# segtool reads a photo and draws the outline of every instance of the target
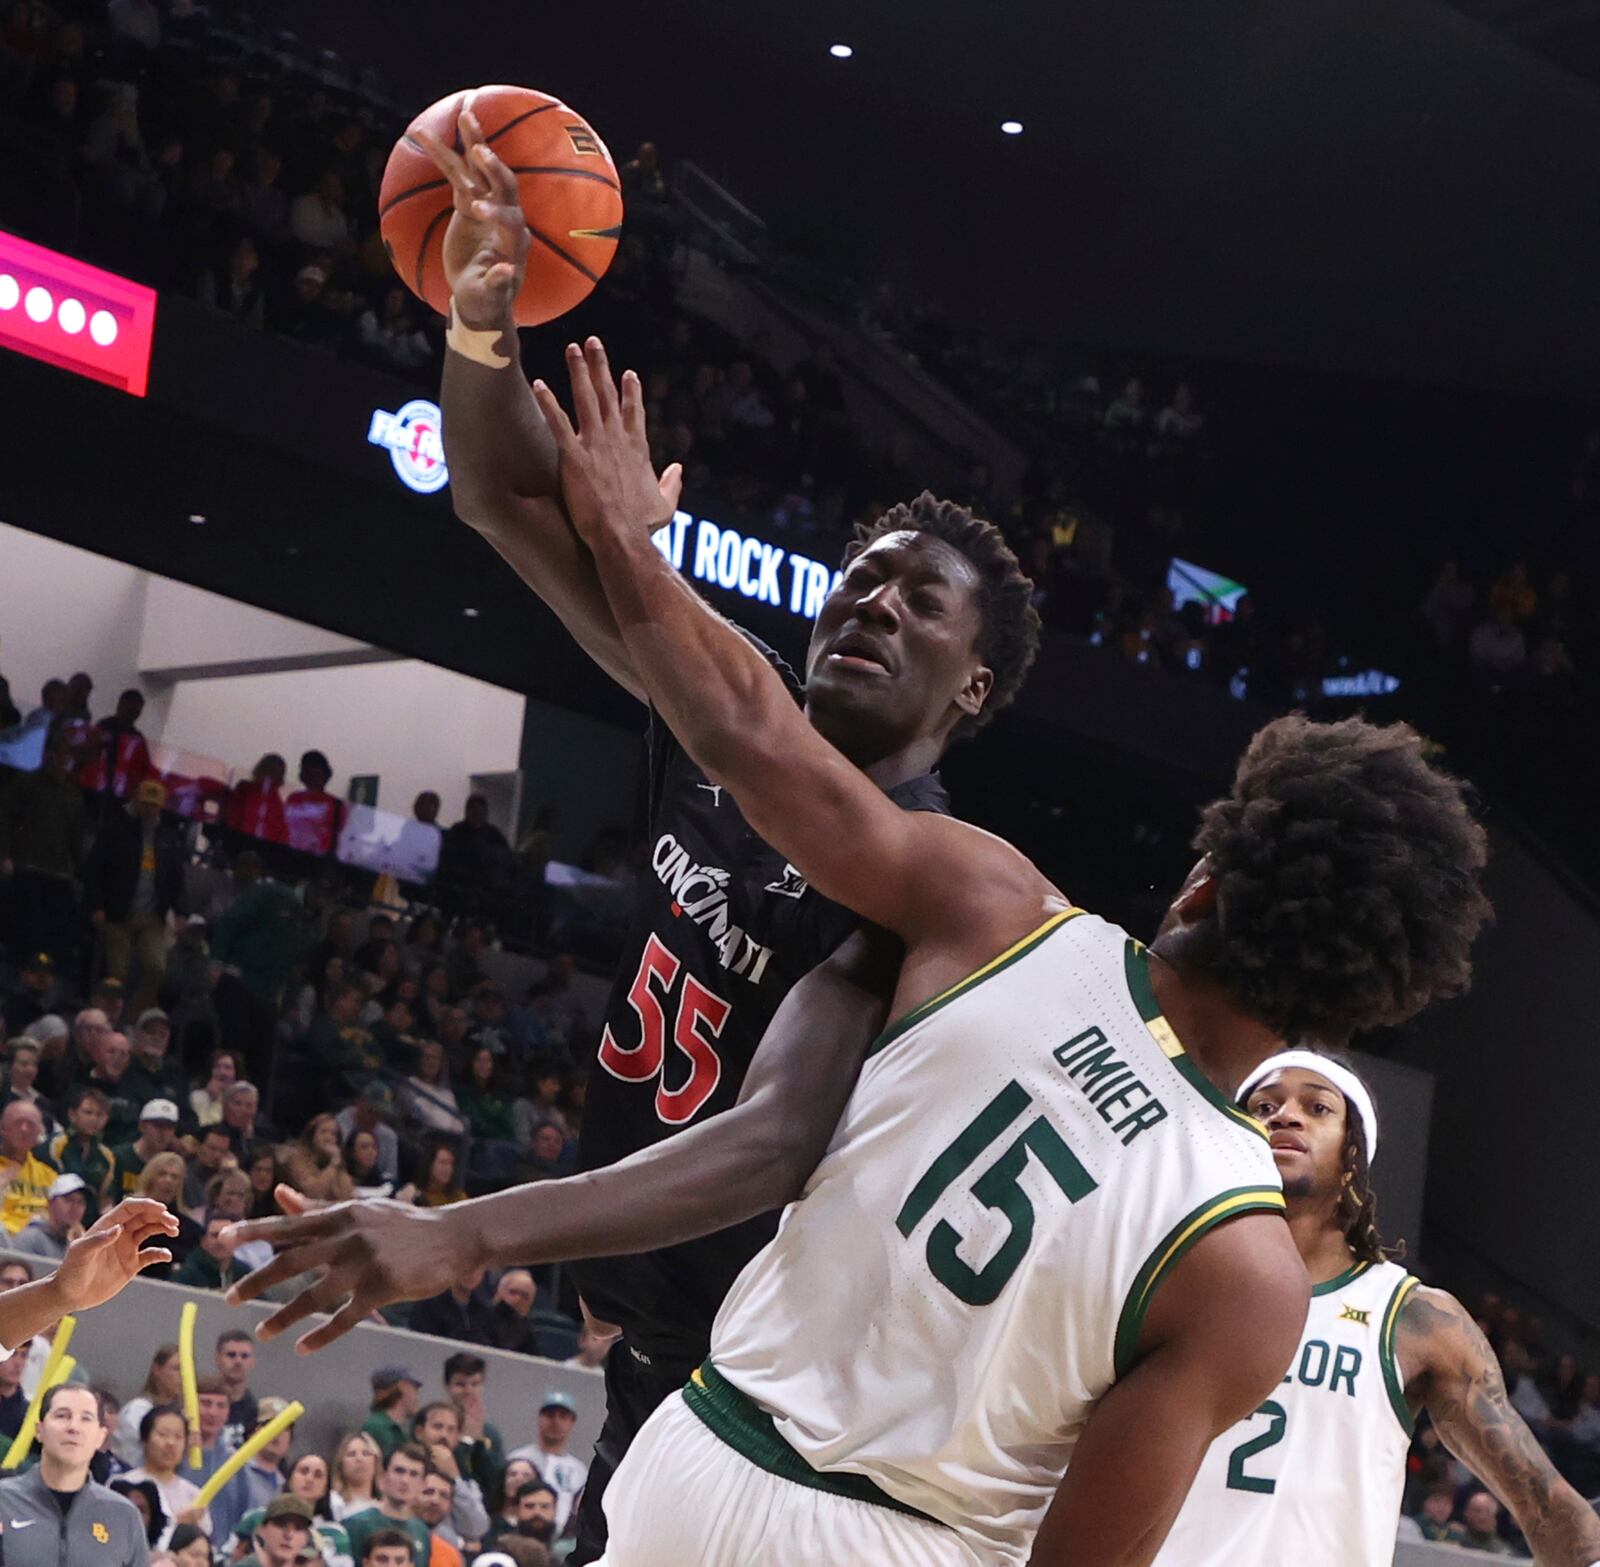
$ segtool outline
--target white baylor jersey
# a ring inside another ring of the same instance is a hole
[[[1387,1567],[1393,1558],[1412,1426],[1394,1353],[1395,1325],[1401,1303],[1417,1281],[1394,1263],[1359,1264],[1337,1278],[1315,1287],[1302,1343],[1278,1393],[1212,1444],[1156,1564],[1165,1567]]]
[[[828,1151],[770,1245],[739,1276],[714,1325],[710,1361],[684,1392],[701,1419],[753,1461],[793,1480],[920,1514],[955,1529],[978,1561],[1022,1562],[1094,1404],[1132,1363],[1147,1307],[1175,1261],[1210,1227],[1250,1210],[1283,1210],[1281,1183],[1260,1126],[1230,1106],[1182,1050],[1154,1001],[1144,949],[1112,924],[1076,910],[1059,915],[957,987],[906,1015],[873,1045]]]

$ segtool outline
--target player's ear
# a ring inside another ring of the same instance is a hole
[[[1217,883],[1212,873],[1208,859],[1202,859],[1193,869],[1172,906],[1181,923],[1186,925],[1198,923],[1215,916],[1217,904]]]
[[[993,689],[994,677],[992,669],[980,664],[970,672],[966,683],[956,697],[956,703],[965,717],[976,717],[981,711]]]

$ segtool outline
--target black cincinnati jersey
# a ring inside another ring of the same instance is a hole
[[[734,1105],[763,1034],[790,987],[833,952],[859,923],[856,915],[810,889],[798,872],[751,830],[728,791],[712,783],[653,714],[649,730],[649,845],[639,901],[607,1009],[606,1022],[589,1082],[579,1160],[581,1170],[607,1165]],[[667,1356],[704,1356],[716,1312],[738,1272],[775,1233],[776,1213],[688,1243],[646,1253],[584,1261],[578,1268],[578,1285],[593,1315],[617,1323],[640,1351]],[[927,773],[888,791],[906,809],[949,813],[949,799],[937,775]],[[799,698],[799,682],[778,655],[751,638],[779,671]]]

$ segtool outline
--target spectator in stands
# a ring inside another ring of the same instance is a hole
[[[381,1165],[380,1144],[372,1132],[356,1127],[344,1143],[344,1163],[354,1185],[354,1196],[359,1199],[392,1197],[400,1201],[410,1202],[415,1197],[415,1187],[411,1182],[397,1189],[395,1181],[387,1176]]]
[[[434,359],[433,347],[417,322],[410,305],[411,295],[397,284],[385,290],[380,306],[364,310],[357,320],[357,338],[364,356],[377,367],[403,374],[430,366]]]
[[[222,1124],[228,1131],[233,1140],[236,1154],[243,1156],[246,1150],[259,1139],[268,1134],[265,1118],[260,1114],[260,1092],[252,1082],[240,1081],[232,1085],[225,1094]]]
[[[415,1562],[415,1541],[408,1539],[406,1531],[386,1527],[377,1531],[366,1538],[357,1557],[358,1567],[402,1567]]]
[[[354,1133],[366,1133],[374,1139],[377,1152],[377,1168],[384,1180],[392,1184],[398,1184],[400,1175],[398,1136],[384,1118],[395,1113],[394,1097],[383,1082],[374,1081],[365,1086],[356,1100],[338,1113],[336,1120],[347,1151]]]
[[[513,1141],[515,1137],[511,1100],[501,1085],[496,1054],[486,1045],[475,1048],[470,1057],[468,1079],[457,1095],[457,1102],[466,1119],[474,1141]]]
[[[458,1155],[456,1147],[451,1142],[435,1141],[425,1152],[424,1175],[418,1186],[416,1201],[419,1206],[434,1208],[447,1206],[466,1200],[467,1195],[458,1178]]]
[[[0,1363],[0,1436],[9,1441],[14,1440],[25,1417],[30,1401],[21,1388],[22,1378],[32,1343],[23,1343]]]
[[[211,1505],[212,1516],[211,1537],[219,1543],[230,1541],[241,1519],[254,1509],[267,1509],[285,1486],[283,1464],[292,1443],[293,1425],[280,1432],[257,1453],[220,1492]],[[259,1402],[256,1429],[268,1424],[288,1408],[288,1400],[265,1396]],[[311,1504],[301,1502],[309,1512]]]
[[[317,750],[308,750],[301,759],[298,777],[303,787],[289,796],[283,806],[288,845],[301,852],[321,857],[331,855],[337,842],[344,815],[344,805],[326,789],[332,777],[332,770],[325,755]]]
[[[207,1077],[204,1083],[192,1090],[188,1097],[190,1108],[200,1127],[218,1126],[222,1121],[225,1095],[243,1074],[241,1058],[233,1050],[221,1049],[212,1052],[207,1063]]]
[[[450,1517],[453,1498],[453,1486],[450,1477],[430,1464],[421,1484],[415,1506],[416,1515],[430,1531],[430,1567],[459,1567],[463,1560],[462,1548],[463,1542]],[[401,1562],[401,1567],[409,1567],[409,1543]]]
[[[112,1030],[122,1030],[126,1003],[126,988],[123,982],[114,976],[107,975],[96,981],[90,992],[89,1004],[104,1013]]]
[[[1500,1357],[1511,1405],[1538,1434],[1551,1420],[1551,1410],[1538,1386],[1532,1357],[1525,1343],[1519,1338],[1507,1336],[1500,1345]]]
[[[81,1567],[90,1562],[102,1567],[144,1567],[148,1554],[141,1525],[131,1504],[91,1480],[91,1467],[100,1434],[98,1401],[90,1389],[68,1385],[50,1389],[41,1403],[39,1465],[0,1486],[0,1502],[6,1516],[6,1557],[13,1567]]]
[[[129,1470],[125,1478],[132,1483],[151,1481],[160,1495],[167,1520],[159,1543],[165,1545],[179,1523],[195,1523],[209,1534],[211,1527],[209,1515],[197,1506],[199,1488],[177,1472],[187,1446],[187,1428],[181,1409],[173,1404],[151,1408],[140,1421],[139,1432],[142,1461]]]
[[[262,245],[275,248],[283,245],[290,235],[289,201],[281,187],[282,157],[275,149],[263,146],[255,151],[251,164],[251,172],[240,194],[240,216],[250,235]]]
[[[1415,1517],[1422,1539],[1433,1542],[1449,1542],[1457,1532],[1452,1520],[1454,1509],[1454,1487],[1446,1481],[1430,1486]]]
[[[64,1258],[69,1243],[84,1233],[87,1188],[82,1178],[75,1174],[64,1174],[56,1177],[49,1187],[45,1212],[30,1220],[10,1243],[14,1250],[57,1262]]]
[[[236,1222],[255,1215],[256,1194],[247,1173],[238,1168],[230,1168],[220,1172],[207,1183],[201,1212],[208,1218],[214,1216]],[[261,1240],[234,1245],[233,1254],[240,1271],[252,1271],[270,1261],[273,1253],[270,1243]],[[280,1212],[274,1202],[273,1214]]]
[[[398,1530],[410,1541],[413,1567],[428,1567],[431,1543],[427,1528],[415,1515],[414,1506],[427,1466],[427,1455],[421,1447],[411,1441],[403,1441],[394,1447],[386,1459],[377,1506],[363,1512],[347,1515],[344,1521],[353,1554],[358,1561],[365,1558],[367,1541],[381,1532]]]
[[[237,1448],[258,1425],[259,1404],[249,1385],[256,1358],[253,1338],[240,1328],[223,1331],[216,1341],[215,1364],[230,1401],[228,1420],[225,1436],[231,1448]]]
[[[67,1110],[68,1130],[58,1133],[50,1145],[51,1159],[63,1173],[76,1174],[84,1180],[86,1195],[86,1222],[93,1223],[103,1208],[111,1204],[121,1194],[114,1155],[101,1138],[109,1117],[109,1101],[104,1093],[91,1086],[76,1090]]]
[[[576,960],[571,953],[558,953],[550,959],[543,977],[530,989],[529,999],[549,1047],[559,1054],[573,1055],[588,1039],[590,1028],[587,1014],[575,988]]]
[[[538,1346],[538,1336],[531,1319],[537,1296],[537,1287],[531,1272],[523,1267],[505,1270],[496,1284],[491,1306],[495,1335],[492,1341],[499,1348],[523,1354],[543,1354],[548,1351]]]
[[[1497,1533],[1500,1511],[1499,1504],[1487,1490],[1476,1490],[1469,1495],[1462,1509],[1462,1516],[1449,1540],[1461,1548],[1501,1557],[1514,1557],[1519,1553]]]
[[[237,1267],[231,1249],[222,1238],[223,1231],[236,1219],[217,1213],[207,1217],[201,1238],[173,1275],[173,1282],[190,1287],[220,1291],[229,1288],[246,1270]]]
[[[176,1104],[169,1100],[154,1100],[144,1104],[139,1113],[138,1136],[128,1143],[113,1148],[123,1194],[131,1194],[138,1188],[139,1178],[150,1160],[175,1148],[179,1116]]]
[[[344,1436],[336,1450],[330,1492],[333,1517],[340,1522],[351,1514],[374,1506],[378,1503],[377,1479],[381,1471],[383,1456],[376,1439],[367,1431],[356,1431]]]
[[[326,1011],[315,1020],[305,1036],[300,1057],[305,1075],[298,1093],[288,1097],[297,1108],[310,1110],[314,1105],[345,1101],[359,1092],[385,1064],[371,1032],[357,1021],[367,998],[364,988],[353,980],[335,982],[329,989]]]
[[[421,1045],[417,1071],[406,1081],[406,1115],[409,1120],[426,1131],[458,1138],[466,1131],[467,1122],[459,1107],[449,1076],[444,1045],[436,1041],[424,1041]]]
[[[204,1210],[207,1206],[206,1194],[209,1183],[228,1168],[236,1165],[232,1149],[232,1140],[220,1124],[201,1128],[196,1141],[197,1145],[187,1164],[182,1200],[184,1207],[191,1211]]]
[[[252,329],[260,330],[265,325],[265,293],[259,276],[260,258],[255,239],[247,234],[238,237],[221,260],[203,271],[196,293],[201,303]],[[241,191],[240,201],[241,207],[245,192]]]
[[[264,1078],[271,1056],[276,1024],[276,1006],[303,939],[303,907],[290,889],[263,877],[260,858],[250,851],[237,856],[233,873],[242,893],[216,922],[211,931],[211,954],[224,967],[214,997],[226,1040],[235,1045],[242,1041],[250,1071]]]
[[[522,1486],[513,1500],[516,1534],[544,1545],[552,1544],[556,1533],[557,1492],[542,1479],[536,1479]]]
[[[351,1560],[348,1537],[342,1526],[332,1518],[329,1469],[326,1459],[316,1452],[301,1453],[289,1466],[283,1494],[300,1499],[309,1505],[312,1514],[310,1559],[314,1561],[319,1557],[326,1567],[342,1567]],[[249,1548],[265,1521],[266,1508],[252,1508],[236,1524],[233,1533],[236,1550]]]
[[[354,1194],[354,1183],[343,1163],[343,1150],[336,1118],[327,1112],[314,1117],[291,1146],[285,1161],[284,1179],[300,1193],[317,1201],[334,1202],[347,1200]]]
[[[415,1331],[490,1347],[497,1345],[497,1322],[493,1311],[480,1295],[486,1271],[480,1268],[458,1278],[444,1293],[416,1303],[412,1308],[408,1325]]]
[[[572,1148],[558,1126],[549,1122],[538,1124],[533,1133],[528,1168],[530,1179],[558,1178],[571,1173],[573,1166]]]
[[[443,834],[438,879],[440,895],[448,910],[458,909],[467,913],[493,913],[498,907],[511,866],[511,848],[503,832],[488,819],[488,801],[481,793],[467,797],[463,817]],[[453,989],[454,996],[463,993]]]
[[[148,1007],[139,1012],[131,1040],[132,1057],[126,1081],[130,1093],[145,1100],[160,1099],[173,1102],[175,1107],[184,1097],[185,1084],[182,1066],[168,1054],[172,1038],[171,1019],[165,1011],[157,1007]]]
[[[0,1097],[0,1112],[8,1104],[19,1101],[32,1104],[39,1112],[47,1140],[56,1134],[57,1128],[51,1102],[40,1094],[36,1086],[40,1062],[40,1047],[24,1036],[11,1045],[8,1057],[7,1086],[4,1095]]]
[[[455,1454],[462,1473],[478,1482],[486,1499],[492,1499],[501,1483],[506,1466],[505,1449],[501,1433],[487,1418],[484,1392],[487,1379],[487,1363],[482,1356],[460,1350],[444,1361],[443,1378],[447,1397],[458,1412],[462,1437]]]
[[[282,1178],[277,1147],[269,1142],[261,1142],[251,1149],[244,1167],[246,1183],[249,1189],[247,1216],[251,1218],[279,1217],[280,1211],[274,1193]]]
[[[106,1097],[109,1109],[105,1138],[114,1148],[132,1141],[137,1134],[137,1125],[141,1102],[132,1097],[125,1082],[131,1059],[131,1047],[125,1034],[112,1030],[100,1040],[96,1065],[85,1081],[88,1086],[97,1089]]]
[[[403,1366],[385,1366],[372,1373],[370,1381],[374,1400],[361,1430],[373,1438],[386,1464],[390,1456],[406,1442],[418,1407],[421,1381]]]
[[[181,1267],[201,1240],[204,1228],[182,1210],[181,1201],[185,1167],[182,1155],[175,1151],[157,1154],[149,1160],[139,1178],[133,1194],[161,1202],[179,1221],[179,1233],[168,1242],[176,1266]],[[168,1265],[158,1264],[146,1271],[153,1277],[169,1277]]]
[[[280,755],[268,752],[258,760],[248,781],[235,787],[229,799],[226,814],[227,825],[236,833],[273,843],[285,843],[282,789],[286,774],[286,760]]]
[[[344,182],[337,168],[330,166],[321,171],[314,189],[296,198],[290,206],[290,226],[293,237],[299,244],[314,252],[343,252],[352,248],[352,237],[344,209]]]
[[[55,968],[48,953],[30,951],[19,960],[17,988],[0,1005],[0,1025],[10,1037],[18,1034],[49,1013],[48,1002],[55,987]]]
[[[460,1439],[459,1418],[452,1404],[440,1400],[423,1408],[417,1415],[414,1427],[414,1439],[428,1455],[428,1464],[416,1509],[437,1539],[440,1526],[444,1529],[446,1542],[452,1546],[481,1540],[488,1531],[490,1521],[481,1489],[475,1480],[462,1475],[454,1453]],[[430,1479],[441,1479],[447,1483],[447,1516],[442,1526],[421,1503]]]
[[[49,1192],[58,1174],[53,1165],[39,1156],[38,1147],[43,1136],[43,1122],[37,1107],[20,1099],[7,1106],[0,1116],[0,1222],[9,1238],[17,1236],[31,1220],[46,1213]]]
[[[302,1496],[274,1494],[260,1509],[262,1522],[252,1535],[252,1551],[240,1559],[240,1567],[298,1567],[318,1554],[313,1537],[314,1506]],[[231,1532],[218,1536],[225,1541],[231,1537]]]
[[[514,1450],[510,1455],[511,1459],[524,1458],[533,1464],[541,1479],[556,1494],[555,1527],[557,1533],[564,1529],[575,1502],[587,1481],[588,1465],[567,1451],[578,1416],[576,1406],[570,1395],[558,1390],[546,1392],[539,1409],[537,1441]]]
[[[14,929],[20,949],[49,955],[57,965],[69,968],[77,948],[79,877],[83,862],[84,811],[81,794],[73,780],[73,754],[68,736],[59,733],[48,742],[43,767],[17,777],[0,796],[0,878],[10,876]]]
[[[46,1091],[53,1113],[57,1113],[62,1105],[64,1093],[69,1089],[65,1064],[71,1043],[71,1030],[65,1019],[57,1014],[49,1014],[29,1024],[21,1036],[38,1049],[38,1076],[35,1087],[41,1091]]]
[[[201,1488],[226,1460],[232,1450],[225,1441],[230,1399],[219,1375],[207,1374],[196,1378],[199,1425],[200,1464],[196,1467],[189,1464],[189,1453],[187,1449],[179,1473]]]

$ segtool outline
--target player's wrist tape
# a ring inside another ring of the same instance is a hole
[[[455,301],[451,298],[449,325],[446,334],[446,343],[449,348],[463,357],[495,370],[507,368],[512,362],[511,357],[498,352],[496,346],[503,334],[501,328],[473,329],[460,321]]]

